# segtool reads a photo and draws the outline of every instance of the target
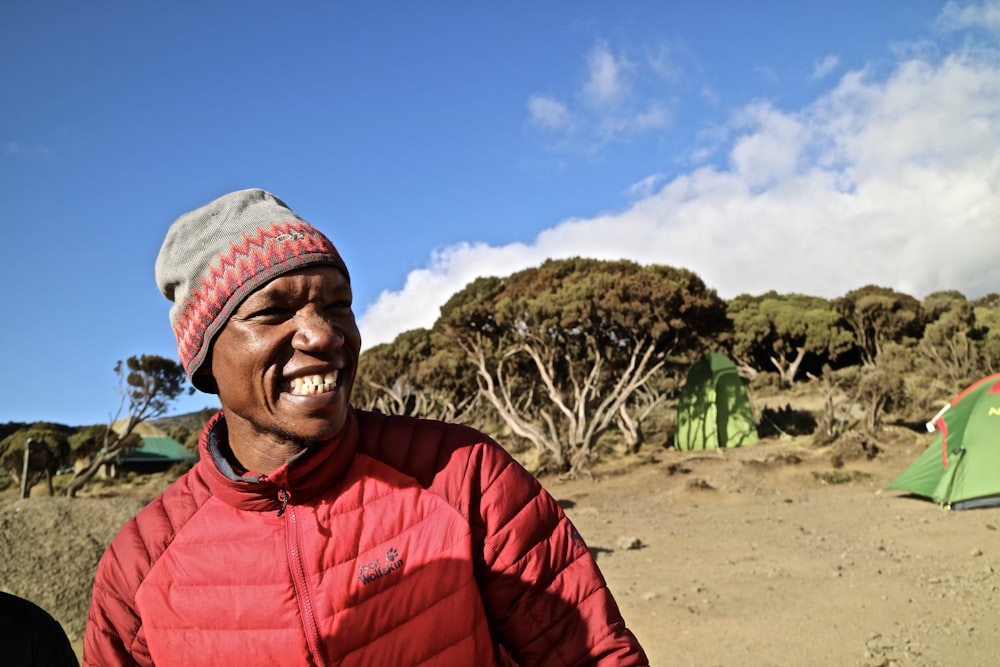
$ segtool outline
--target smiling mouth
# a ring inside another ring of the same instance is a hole
[[[293,378],[290,383],[290,394],[295,395],[305,396],[326,393],[336,390],[336,388],[339,371],[333,371],[322,375],[316,374]]]

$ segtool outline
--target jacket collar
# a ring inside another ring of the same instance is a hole
[[[277,468],[265,474],[242,474],[234,470],[225,454],[229,451],[228,431],[223,410],[216,413],[205,426],[199,438],[200,461],[196,469],[214,495],[224,502],[239,509],[251,511],[279,510],[283,505],[283,492],[288,493],[287,502],[293,504],[308,503],[336,484],[346,472],[357,449],[358,437],[358,420],[353,408],[349,408],[348,418],[342,431],[332,439],[308,448]]]

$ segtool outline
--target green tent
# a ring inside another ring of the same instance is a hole
[[[928,430],[938,430],[929,446],[917,460],[887,487],[898,489],[931,499],[940,504],[956,510],[1000,505],[1000,372],[986,377],[971,385],[944,407],[932,421],[927,424]]]
[[[685,451],[731,447],[754,444],[758,438],[751,404],[745,388],[734,364],[724,355],[710,352],[694,363],[690,368],[679,396],[675,442],[676,449]]]
[[[142,443],[139,447],[132,449],[125,459],[129,461],[163,461],[172,462],[189,461],[197,459],[196,455],[172,438],[167,436],[142,436]]]
[[[154,472],[164,470],[177,463],[197,460],[198,456],[169,436],[141,436],[142,444],[129,452],[120,463],[123,470],[134,470],[138,472]]]

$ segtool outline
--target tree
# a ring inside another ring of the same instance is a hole
[[[992,293],[973,302],[975,316],[978,327],[975,338],[983,368],[982,369],[983,374],[1000,372],[1000,295]]]
[[[662,368],[650,376],[649,380],[635,391],[620,407],[615,423],[625,442],[628,452],[636,454],[645,442],[643,423],[671,398],[676,398],[681,382],[677,374],[667,373]]]
[[[880,355],[888,343],[906,344],[921,337],[925,320],[922,306],[915,298],[892,289],[869,285],[850,292],[835,301],[835,307],[854,333],[856,344],[860,351],[865,366],[877,366]]]
[[[46,422],[37,422],[19,429],[0,441],[0,455],[3,467],[14,481],[27,490],[43,479],[47,481],[49,495],[53,495],[53,477],[59,469],[68,464],[70,449],[71,428],[65,425]],[[25,453],[27,449],[28,455],[27,477],[25,477]]]
[[[360,407],[377,410],[387,414],[400,414],[452,421],[458,420],[472,408],[477,396],[475,381],[467,367],[463,368],[460,359],[446,350],[435,349],[431,329],[415,329],[401,334],[390,344],[382,344],[365,351],[359,360],[359,381],[355,387],[352,399]]]
[[[928,320],[917,349],[932,363],[932,377],[942,377],[946,379],[943,389],[945,395],[953,395],[981,376],[980,351],[976,339],[983,336],[977,327],[975,308],[959,291],[943,291],[930,294],[921,302]]]
[[[359,361],[358,379],[352,392],[352,402],[361,408],[375,410],[388,414],[413,415],[418,414],[420,399],[411,376],[414,364],[418,363],[429,354],[429,333],[425,328],[402,333],[390,344],[381,344],[362,352]]]
[[[577,258],[549,261],[505,278],[479,278],[448,300],[435,327],[452,346],[461,349],[475,370],[478,390],[514,434],[531,442],[553,469],[574,474],[587,470],[597,440],[610,429],[630,401],[671,358],[686,360],[726,336],[729,329],[724,302],[692,272],[665,266],[642,266],[630,261],[609,262]]]
[[[89,464],[75,474],[67,486],[66,495],[72,498],[104,465],[118,460],[137,444],[138,439],[131,436],[136,425],[145,420],[162,416],[173,401],[185,391],[186,378],[183,368],[175,361],[155,355],[130,356],[123,365],[119,359],[114,369],[117,376],[120,399],[118,409],[105,429],[101,448],[91,455]],[[127,419],[120,431],[114,431],[113,426],[127,405]],[[193,387],[187,387],[188,393],[193,393]]]
[[[853,341],[852,333],[842,325],[842,319],[831,302],[823,298],[796,294],[782,295],[772,291],[760,296],[739,295],[728,303],[728,313],[733,322],[734,336],[732,354],[744,370],[751,369],[750,376],[763,369],[765,364],[777,371],[782,384],[788,387],[794,382],[808,354],[816,358],[815,367],[835,361],[838,356],[851,348]]]
[[[819,375],[808,374],[809,381],[813,383],[822,396],[824,403],[823,409],[819,413],[818,429],[825,440],[832,441],[846,430],[850,422],[850,406],[842,398],[846,392],[858,384],[858,367],[850,367],[834,370],[829,365],[825,365]]]
[[[863,366],[858,369],[855,391],[855,401],[865,412],[865,426],[870,433],[879,429],[886,413],[905,407],[907,400],[906,387],[904,379],[913,369],[912,362],[914,356],[911,349],[899,343],[887,343],[882,350],[882,358],[878,366]]]

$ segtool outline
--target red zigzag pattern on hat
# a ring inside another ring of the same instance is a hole
[[[273,224],[270,229],[259,229],[256,236],[244,236],[243,241],[232,243],[228,252],[220,253],[217,263],[209,265],[208,276],[200,275],[200,287],[191,289],[176,325],[179,355],[187,368],[203,345],[205,332],[218,316],[235,292],[250,279],[275,266],[283,264],[287,270],[289,259],[312,253],[338,255],[332,243],[314,228],[299,220]]]

